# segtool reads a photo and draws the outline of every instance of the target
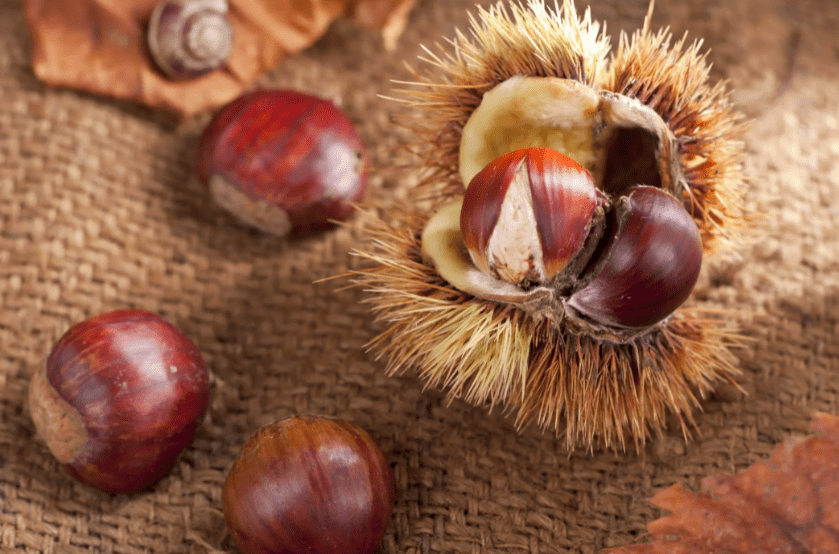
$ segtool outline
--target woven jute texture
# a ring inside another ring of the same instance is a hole
[[[243,441],[260,426],[297,413],[324,414],[349,420],[368,430],[384,451],[395,475],[396,506],[379,551],[390,553],[587,553],[640,540],[647,523],[661,514],[646,501],[657,489],[679,482],[696,491],[703,476],[738,471],[767,456],[778,442],[805,432],[813,410],[839,413],[839,30],[839,4],[834,0],[693,0],[658,3],[652,25],[706,40],[715,79],[728,79],[743,110],[753,119],[747,139],[748,207],[760,214],[751,241],[732,253],[706,261],[695,302],[733,310],[749,345],[737,351],[745,395],[728,385],[702,404],[695,436],[686,442],[675,424],[640,453],[567,453],[554,433],[528,427],[518,433],[510,417],[446,399],[443,391],[427,390],[411,371],[391,378],[364,345],[380,331],[363,304],[365,293],[340,281],[314,282],[363,265],[347,253],[359,240],[362,221],[310,239],[288,242],[251,231],[212,204],[205,189],[193,179],[195,143],[207,116],[188,123],[127,103],[44,86],[32,75],[24,17],[18,0],[0,1],[0,550],[32,554],[101,552],[127,554],[236,551],[223,530],[220,499],[224,478]],[[28,382],[56,339],[72,324],[100,312],[127,307],[151,310],[173,322],[195,341],[218,380],[207,418],[172,473],[146,493],[113,496],[79,485],[66,476],[35,433],[25,398]],[[391,122],[400,105],[377,96],[391,93],[390,79],[410,78],[401,60],[415,64],[423,43],[430,46],[466,26],[476,0],[420,0],[397,52],[384,52],[377,36],[340,21],[312,48],[277,68],[259,84],[292,87],[336,100],[359,126],[373,158],[372,200],[385,205],[404,198],[417,177],[403,171],[393,148],[412,139]],[[601,0],[591,7],[613,35],[641,26],[647,1]]]

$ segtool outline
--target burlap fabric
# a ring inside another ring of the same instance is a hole
[[[386,377],[383,362],[364,352],[364,345],[380,330],[362,305],[364,293],[338,282],[312,283],[361,264],[346,253],[358,242],[360,223],[310,239],[288,243],[247,229],[211,203],[204,188],[192,179],[195,142],[206,117],[183,125],[166,115],[125,103],[42,86],[32,74],[23,14],[18,0],[0,0],[0,431],[0,550],[25,553],[165,553],[235,551],[223,530],[219,496],[226,473],[244,439],[261,425],[297,413],[321,413],[348,419],[368,430],[381,446],[394,470],[397,501],[380,552],[410,553],[590,552],[639,540],[647,522],[660,514],[646,501],[657,489],[679,481],[695,491],[706,474],[738,471],[767,456],[778,442],[805,431],[813,409],[839,413],[839,62],[839,4],[833,0],[720,0],[660,1],[652,24],[706,39],[716,78],[730,79],[738,101],[754,121],[748,139],[749,207],[762,214],[752,241],[736,252],[707,262],[696,301],[735,310],[750,344],[738,352],[746,396],[727,386],[703,404],[696,437],[686,443],[676,426],[640,453],[566,453],[560,439],[531,427],[517,433],[511,420],[425,390],[414,374]],[[75,321],[122,306],[159,312],[194,338],[219,382],[206,420],[173,472],[149,492],[111,497],[70,481],[35,435],[25,400],[28,380],[56,339]],[[384,204],[403,197],[415,179],[401,170],[392,148],[410,139],[390,122],[399,105],[376,96],[392,89],[389,80],[409,77],[401,63],[465,24],[474,0],[420,0],[397,52],[384,53],[376,36],[340,22],[313,48],[279,67],[260,84],[293,87],[336,99],[362,130],[373,159],[372,197]],[[647,0],[603,0],[592,7],[595,18],[607,20],[611,34],[641,25]]]

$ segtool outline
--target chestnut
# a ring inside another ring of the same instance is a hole
[[[587,279],[588,283],[569,298],[567,305],[599,322],[614,326],[644,328],[659,322],[683,304],[692,291],[699,275],[702,258],[702,244],[699,230],[688,213],[675,198],[657,187],[639,186],[630,190],[615,220],[616,231],[606,236],[601,258],[592,262],[592,276]]]
[[[247,440],[227,476],[223,490],[223,510],[227,527],[238,549],[244,554],[369,554],[377,548],[388,522],[394,504],[394,487],[391,471],[381,451],[366,431],[347,421],[318,416],[298,416],[278,421],[261,428]]]
[[[171,470],[181,452],[190,445],[208,404],[209,374],[199,351],[186,335],[156,314],[138,310],[119,310],[98,315],[74,325],[57,341],[40,370],[33,376],[29,390],[29,407],[37,432],[70,476],[87,485],[111,493],[135,492],[150,487]]]
[[[605,203],[605,199],[596,189],[591,174],[569,157],[549,148],[525,148],[508,153],[491,162],[473,178],[464,195],[460,218],[463,240],[475,265],[484,272],[511,283],[546,282],[566,267],[570,260],[582,250],[594,219],[596,209]]]
[[[367,189],[367,156],[364,144],[351,120],[330,101],[292,90],[257,90],[240,96],[223,107],[214,115],[198,140],[197,173],[208,186],[215,201],[247,224],[276,235],[302,235],[330,228],[337,221],[347,220],[353,213],[353,205],[365,197]]]

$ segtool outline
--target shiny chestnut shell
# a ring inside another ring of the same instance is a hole
[[[238,549],[246,554],[370,554],[375,550],[388,523],[394,502],[394,487],[391,471],[381,451],[366,431],[349,422],[325,417],[300,416],[282,420],[265,426],[248,439],[228,474],[223,491],[223,505],[226,524]]]
[[[209,374],[198,349],[186,335],[156,314],[137,310],[121,310],[98,315],[72,326],[56,343],[42,368],[33,378],[29,394],[30,410],[38,432],[70,476],[91,487],[114,493],[139,491],[153,485],[173,468],[180,453],[191,443],[208,403]]]
[[[344,221],[353,214],[353,204],[365,198],[367,187],[367,155],[363,141],[350,119],[330,101],[292,90],[258,90],[240,96],[218,111],[204,130],[198,144],[197,171],[200,178],[208,184],[216,201],[248,224],[277,235],[301,235],[332,227],[332,221]]]
[[[464,195],[460,221],[460,228],[464,243],[477,267],[482,271],[515,283],[527,280],[541,282],[549,280],[565,268],[569,261],[581,251],[589,234],[595,211],[603,202],[588,171],[568,156],[549,148],[533,147],[512,151],[492,161],[472,178]]]
[[[702,259],[702,244],[699,230],[691,217],[679,201],[663,190],[648,186],[639,186],[632,189],[626,198],[623,210],[618,209],[617,217],[621,222],[613,221],[612,232],[605,237],[600,257],[592,263],[593,273],[586,286],[571,296],[567,304],[598,323],[612,326],[641,328],[653,325],[670,315],[689,297],[699,276]]]

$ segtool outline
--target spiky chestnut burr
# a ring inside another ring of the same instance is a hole
[[[481,297],[442,277],[422,251],[438,247],[452,251],[465,248],[461,231],[439,223],[445,211],[457,213],[467,183],[493,160],[519,148],[546,147],[572,158],[591,175],[597,190],[611,204],[627,203],[638,185],[658,190],[671,199],[664,209],[680,208],[696,226],[704,255],[735,244],[746,219],[741,206],[745,185],[741,171],[743,122],[729,104],[725,86],[708,84],[708,67],[698,43],[688,46],[684,39],[674,43],[668,31],[650,32],[649,19],[631,38],[624,37],[611,57],[608,39],[588,11],[579,19],[572,0],[551,11],[542,0],[530,0],[526,5],[512,4],[479,10],[470,35],[459,32],[451,42],[454,53],[428,54],[435,71],[416,75],[415,88],[403,89],[409,109],[404,121],[418,135],[417,169],[426,175],[415,192],[434,201],[430,207],[392,212],[390,223],[377,220],[367,228],[371,246],[356,253],[378,265],[357,274],[358,282],[372,293],[373,311],[388,327],[369,345],[387,356],[390,373],[414,366],[431,387],[446,387],[451,395],[481,405],[505,404],[521,425],[531,420],[564,434],[567,447],[625,449],[629,443],[639,447],[664,428],[669,413],[676,416],[687,436],[700,399],[720,380],[732,380],[738,369],[730,348],[739,340],[729,323],[698,307],[684,306],[662,318],[638,318],[627,333],[601,310],[593,317],[599,325],[586,327],[536,308],[544,297],[531,298],[530,306],[522,306],[521,292],[529,293],[543,283],[509,284],[495,300]],[[487,275],[468,259],[460,259],[461,275]]]

